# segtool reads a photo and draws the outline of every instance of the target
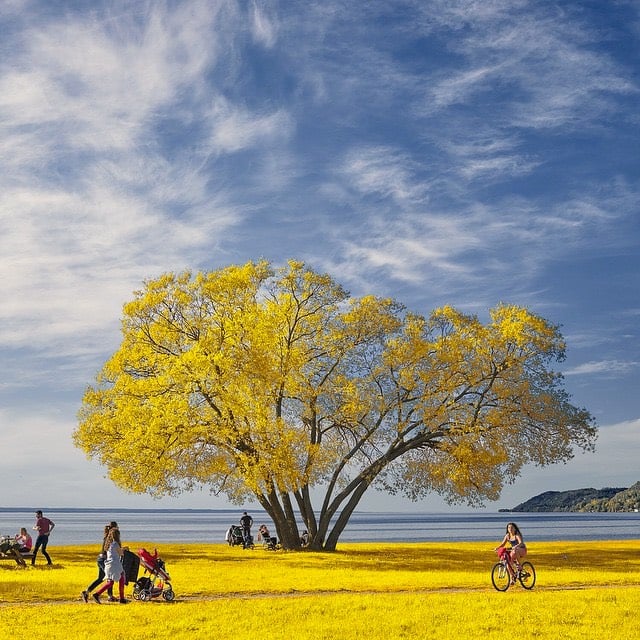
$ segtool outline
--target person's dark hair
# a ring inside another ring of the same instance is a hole
[[[509,533],[509,528],[511,525],[514,529],[514,533],[518,535],[522,535],[517,524],[514,522],[509,522],[506,527],[506,532]]]
[[[109,528],[119,528],[118,525],[118,523],[114,521],[111,521],[109,526],[111,527]]]

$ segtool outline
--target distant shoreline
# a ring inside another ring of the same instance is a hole
[[[30,513],[37,509],[41,509],[48,512],[57,512],[76,513],[85,512],[98,513],[111,511],[137,513],[143,512],[156,513],[178,513],[182,512],[191,513],[235,513],[243,509],[241,508],[210,509],[204,508],[149,508],[127,507],[115,507],[111,506],[103,507],[48,507],[40,506],[38,507],[0,507],[0,513],[15,512],[25,512]]]

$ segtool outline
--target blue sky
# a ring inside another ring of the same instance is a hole
[[[0,471],[4,506],[225,506],[205,493],[160,502],[119,492],[70,442],[84,389],[118,344],[121,308],[143,281],[167,271],[211,269],[264,257],[278,265],[293,257],[331,274],[354,294],[391,295],[423,315],[445,303],[482,317],[498,302],[522,304],[561,326],[569,347],[561,367],[574,402],[591,410],[601,428],[598,449],[563,466],[529,470],[488,509],[514,505],[544,490],[629,485],[640,480],[639,319],[640,2],[633,0],[545,2],[520,0],[184,1],[179,2],[6,0],[0,4],[0,419],[3,459]],[[373,509],[445,509],[437,497],[414,506],[395,498],[371,495],[362,506]]]

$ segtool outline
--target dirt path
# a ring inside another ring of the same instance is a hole
[[[177,596],[173,603],[166,603],[162,597],[157,597],[147,602],[139,604],[150,605],[156,603],[169,604],[178,603],[209,602],[236,599],[248,600],[265,599],[282,599],[335,596],[344,595],[363,596],[382,595],[486,593],[499,593],[490,585],[485,585],[480,587],[419,589],[409,589],[393,591],[381,591],[369,590],[361,591],[339,590],[309,591],[295,591],[279,593],[248,593],[244,592],[217,594]],[[535,586],[534,591],[550,592],[561,591],[583,591],[595,589],[614,589],[622,587],[640,589],[640,582],[621,584],[582,585],[553,586]],[[13,602],[0,602],[0,610],[14,606],[31,606],[35,607],[77,604],[84,606],[99,606],[92,602],[85,605],[80,597],[73,599],[23,603]],[[119,606],[118,602],[110,603],[104,600],[102,606]],[[510,593],[524,590],[520,587],[516,586],[509,589]],[[130,603],[138,603],[133,598],[128,597]]]

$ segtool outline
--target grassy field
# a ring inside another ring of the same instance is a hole
[[[333,554],[269,552],[257,547],[253,552],[221,545],[170,545],[159,548],[171,575],[176,598],[171,604],[159,598],[147,602],[131,601],[128,605],[83,603],[79,594],[96,575],[94,547],[52,547],[53,567],[42,564],[21,569],[6,561],[0,562],[0,638],[19,640],[44,635],[50,640],[63,640],[103,637],[107,640],[143,640],[165,636],[178,640],[198,638],[269,640],[292,638],[299,640],[430,638],[507,638],[515,634],[544,639],[585,640],[615,636],[617,640],[636,639],[640,634],[640,540],[590,543],[532,543],[528,559],[535,564],[538,576],[535,588],[529,592],[516,585],[503,594],[493,590],[489,573],[496,559],[491,543],[344,544]],[[129,543],[132,550],[153,544]]]

